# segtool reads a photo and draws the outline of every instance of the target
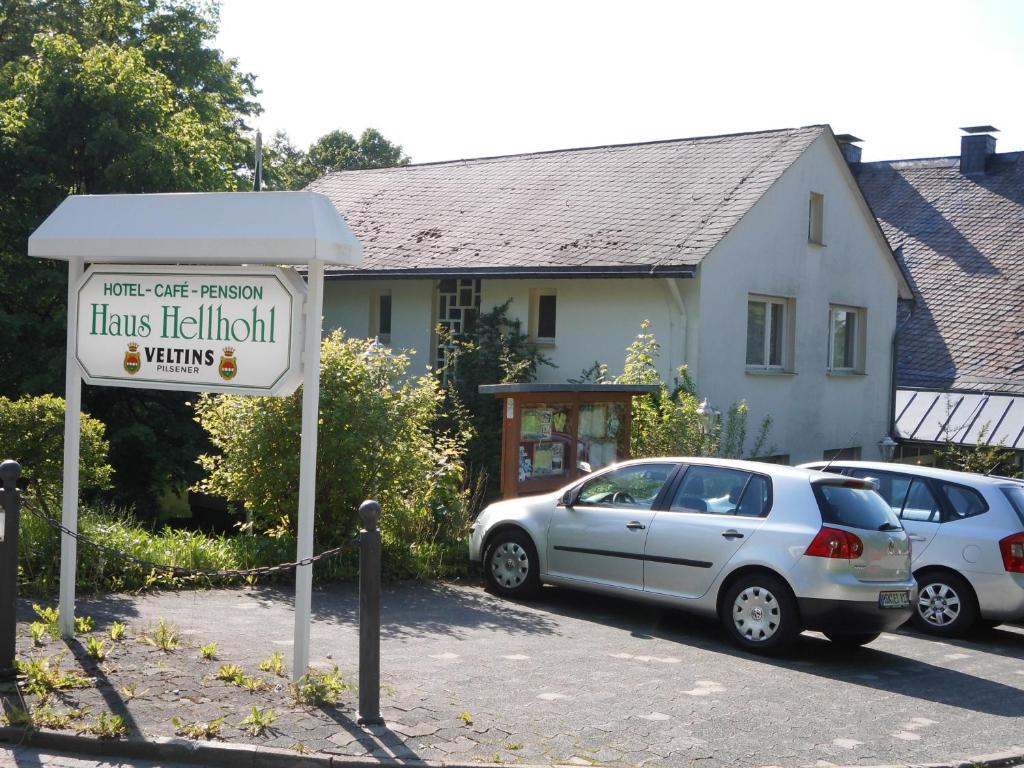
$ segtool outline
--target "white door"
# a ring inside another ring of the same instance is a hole
[[[619,468],[590,479],[580,488],[573,505],[556,507],[548,532],[547,549],[548,573],[554,576],[628,589],[642,590],[644,546],[654,513],[654,503],[676,466],[670,463],[642,463]]]

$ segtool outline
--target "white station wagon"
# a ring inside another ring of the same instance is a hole
[[[761,463],[707,458],[660,458],[630,461],[606,468],[554,493],[497,502],[483,510],[473,525],[469,546],[471,560],[481,562],[488,586],[499,595],[515,598],[531,596],[544,582],[655,602],[719,618],[732,640],[745,649],[766,654],[783,650],[804,629],[821,630],[835,642],[860,646],[907,621],[918,596],[910,570],[910,543],[897,517],[866,480]]]
[[[981,622],[993,626],[1003,622],[1024,621],[1024,484],[1017,480],[912,465],[857,461],[835,461],[828,465],[828,471],[875,481],[882,497],[899,516],[912,542],[913,570],[921,591],[913,620],[920,629],[941,636],[960,636]],[[803,466],[819,469],[827,466],[823,461]]]

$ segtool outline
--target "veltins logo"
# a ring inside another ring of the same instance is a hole
[[[220,358],[218,373],[224,380],[229,381],[233,379],[237,373],[237,361],[234,355],[235,349],[229,346],[223,348],[223,354]]]
[[[124,369],[128,374],[133,375],[137,374],[141,368],[141,356],[139,350],[139,345],[134,342],[128,343],[128,350],[124,356],[123,365]]]

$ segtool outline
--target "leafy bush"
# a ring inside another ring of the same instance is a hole
[[[745,454],[748,407],[744,401],[732,404],[724,416],[708,425],[699,412],[700,401],[685,365],[680,368],[672,389],[663,381],[656,367],[660,347],[648,321],[644,321],[637,337],[627,349],[623,374],[616,379],[616,383],[658,385],[658,391],[650,395],[634,397],[632,424],[631,452],[634,457],[686,455],[696,456],[711,455],[736,458],[745,455],[755,457],[772,451],[765,448],[772,421],[770,416],[762,420],[750,452]],[[596,363],[583,377],[606,377],[607,367]]]
[[[350,541],[360,526],[357,510],[363,499],[374,498],[382,505],[381,529],[385,547],[385,566],[390,575],[413,575],[426,570],[444,573],[465,561],[462,542],[466,525],[463,458],[469,429],[463,422],[436,429],[445,399],[438,381],[430,373],[412,381],[404,378],[410,362],[406,355],[381,353],[369,340],[346,339],[338,330],[323,340],[322,351],[318,462],[316,485],[316,542],[322,549]],[[301,419],[301,390],[286,398],[203,395],[196,405],[197,418],[220,453],[201,456],[200,462],[209,475],[198,485],[199,489],[246,505],[255,529],[274,535],[289,535],[295,530],[298,498]],[[319,569],[320,575],[344,575],[351,565],[335,562]]]
[[[0,459],[13,458],[19,462],[25,475],[34,478],[37,489],[54,503],[58,503],[62,493],[65,401],[53,395],[25,396],[14,401],[0,395]],[[110,488],[113,471],[107,461],[109,446],[104,437],[104,426],[102,422],[82,413],[81,429],[79,485],[82,490]]]

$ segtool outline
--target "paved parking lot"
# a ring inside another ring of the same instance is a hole
[[[343,754],[536,763],[552,762],[723,766],[812,765],[821,760],[842,765],[933,762],[1024,747],[1024,629],[1007,626],[966,641],[940,642],[909,632],[884,635],[865,649],[843,650],[814,634],[804,635],[789,658],[768,660],[733,650],[715,623],[678,613],[551,587],[531,604],[505,602],[472,585],[412,586],[386,588],[384,602],[382,706],[389,728],[371,735],[358,729],[347,715],[311,724],[289,719],[269,744],[288,747],[300,738],[309,747]],[[139,627],[162,617],[174,621],[197,644],[218,640],[221,660],[252,668],[276,649],[290,653],[292,620],[288,590],[246,589],[131,597],[115,596],[81,606],[102,623],[115,617]],[[314,665],[338,664],[354,680],[357,655],[357,593],[352,586],[315,591],[311,660]],[[171,735],[169,709],[187,716],[190,704],[169,695],[156,702],[132,701],[136,727],[150,735]],[[195,663],[180,656],[170,663],[186,675]]]

